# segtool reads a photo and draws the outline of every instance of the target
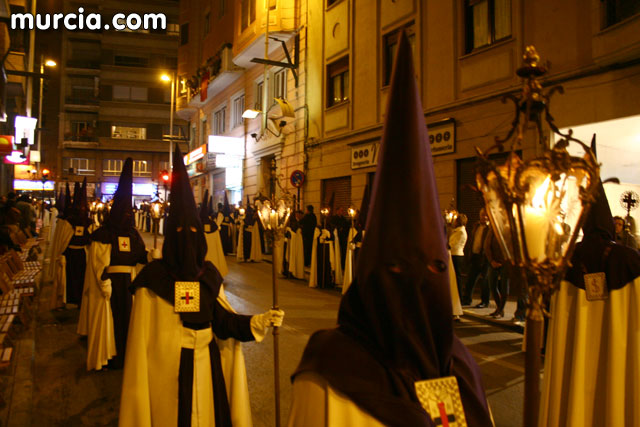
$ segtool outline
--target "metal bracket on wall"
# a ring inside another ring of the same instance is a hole
[[[296,35],[294,41],[294,61],[292,62],[287,46],[285,41],[279,39],[274,37],[268,37],[273,40],[281,43],[287,60],[287,62],[282,62],[276,61],[260,58],[255,58],[251,59],[251,62],[268,65],[276,66],[290,69],[294,77],[295,85],[298,88],[298,78],[297,71],[299,64],[299,35]]]

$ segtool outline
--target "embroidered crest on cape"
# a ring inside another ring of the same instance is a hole
[[[459,389],[456,378],[452,376],[451,376],[415,382],[416,393],[420,402],[435,424],[439,426],[458,427],[466,427],[467,425],[461,400]]]
[[[84,234],[84,226],[75,226],[74,233],[75,236],[83,236]]]
[[[211,225],[209,224],[204,224],[204,230],[206,233],[210,233],[211,231]]]
[[[175,284],[175,289],[174,310],[176,313],[185,312],[200,312],[200,282],[183,282],[177,281]]]
[[[586,295],[586,299],[589,301],[604,300],[608,297],[608,290],[606,282],[606,276],[604,272],[600,272],[596,273],[584,274],[584,279]]]
[[[118,239],[119,252],[129,252],[131,251],[130,246],[130,238],[128,237],[123,237],[119,236]]]

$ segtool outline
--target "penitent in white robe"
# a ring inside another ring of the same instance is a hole
[[[450,286],[450,290],[452,305],[452,314],[455,316],[462,316],[463,312],[461,303],[458,291],[457,283],[457,279],[454,268],[451,253],[449,250],[449,265],[448,269]]]
[[[384,426],[378,420],[361,409],[346,396],[331,387],[325,379],[313,372],[305,372],[296,376],[293,385],[293,401],[287,427],[331,427],[338,426],[361,427],[380,427]]]
[[[244,226],[244,219],[243,217],[238,220],[237,225],[237,229],[239,230],[238,234],[236,250],[236,258],[238,262],[246,261],[244,258],[244,238],[243,234]]]
[[[66,296],[66,258],[63,254],[72,238],[74,234],[73,228],[69,222],[63,219],[58,219],[56,225],[56,229],[52,245],[49,270],[49,276],[53,281],[52,291],[50,303],[50,308],[53,309],[64,307]]]
[[[116,353],[116,347],[110,298],[104,297],[102,292],[111,286],[111,279],[102,280],[103,271],[110,265],[111,257],[111,245],[93,241],[89,247],[81,307],[78,324],[77,333],[88,336],[87,361],[87,370],[101,370]]]
[[[347,243],[347,250],[345,260],[345,266],[343,278],[342,289],[342,294],[346,293],[353,280],[354,267],[354,257],[355,243],[352,242],[353,238],[357,235],[357,230],[353,227],[351,227],[348,234]]]
[[[335,283],[337,285],[343,285],[343,272],[341,258],[341,251],[339,235],[338,230],[334,228],[333,235],[334,239],[333,244],[333,257],[334,262],[332,265],[334,273]]]
[[[175,313],[173,306],[146,288],[139,288],[135,295],[128,337],[119,418],[119,426],[127,427],[175,426],[178,419],[178,383],[181,347],[194,347],[194,390],[192,426],[211,426],[214,420],[209,342],[215,338],[211,328],[195,331],[182,326],[179,314]],[[230,339],[218,341],[233,427],[251,427],[252,421],[245,366],[240,342]],[[234,312],[225,297],[222,286],[217,300],[227,311]],[[261,338],[253,331],[257,341]]]
[[[559,291],[552,297],[550,322],[548,330],[540,414],[540,426],[640,426],[640,277],[619,289],[610,291],[607,300],[587,301],[585,291],[565,281],[561,283]]]
[[[207,245],[207,252],[205,260],[212,262],[224,279],[228,272],[228,267],[221,243],[220,228],[219,228],[214,232],[207,232],[209,224],[205,224],[205,237]]]
[[[302,231],[300,227],[294,234],[292,231],[288,249],[288,255],[289,271],[292,276],[297,279],[304,279],[304,255]]]
[[[263,260],[261,244],[261,239],[259,229],[258,221],[256,220],[251,228],[251,246],[250,257],[248,261],[258,262],[262,262]]]

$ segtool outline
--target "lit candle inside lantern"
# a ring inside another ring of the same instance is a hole
[[[240,208],[239,210],[239,214],[242,216],[246,215],[245,214],[245,210],[244,208]]]
[[[527,248],[530,259],[536,261],[543,261],[546,256],[546,245],[549,229],[549,217],[548,206],[549,198],[554,195],[549,191],[551,182],[549,175],[536,190],[530,205],[524,207],[523,222]]]
[[[354,218],[355,216],[355,209],[351,208],[349,208],[348,213],[351,218]]]
[[[271,229],[275,229],[277,228],[278,220],[278,215],[276,211],[272,209],[270,213],[269,221],[270,223],[270,227]]]

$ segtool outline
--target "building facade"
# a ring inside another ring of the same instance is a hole
[[[167,19],[166,29],[126,31],[64,31],[62,37],[60,91],[60,106],[58,136],[58,182],[60,186],[66,181],[80,181],[87,176],[89,193],[107,200],[115,190],[124,160],[128,157],[134,158],[134,203],[154,198],[158,192],[163,199],[164,193],[160,180],[161,171],[169,169],[170,134],[178,142],[187,140],[188,126],[176,116],[172,133],[170,129],[171,85],[161,80],[161,75],[174,76],[177,65],[177,54],[179,39],[178,14],[178,2],[166,0],[142,1],[127,3],[105,0],[95,0],[86,2],[64,1],[64,13],[75,12],[82,6],[85,14],[100,12],[105,20],[117,13],[164,13]],[[186,151],[186,141],[181,146]]]
[[[306,100],[306,70],[305,59],[307,4],[305,0],[270,0],[268,13],[264,2],[255,0],[187,0],[180,3],[181,38],[178,69],[181,83],[177,114],[189,122],[191,152],[187,160],[196,200],[200,201],[205,189],[209,189],[216,203],[222,202],[226,190],[231,203],[245,202],[248,195],[252,201],[258,194],[267,195],[271,192],[272,165],[282,187],[290,191],[295,190],[289,181],[291,172],[304,169],[304,142],[308,135]],[[261,112],[254,118],[243,118],[243,112],[249,109]],[[278,64],[254,63],[255,58],[264,59],[268,50],[268,59]],[[265,24],[269,13],[268,42],[265,47]],[[273,184],[277,192],[281,191],[278,185]]]
[[[502,96],[520,91],[521,83],[515,72],[521,65],[525,46],[534,45],[549,69],[544,85],[564,85],[564,94],[555,94],[551,101],[551,113],[559,127],[579,129],[582,139],[588,144],[593,133],[598,133],[598,157],[604,164],[603,179],[617,174],[622,182],[640,184],[638,162],[640,147],[636,138],[640,124],[640,6],[635,2],[589,0],[578,3],[560,3],[549,0],[532,2],[512,0],[460,0],[449,2],[433,0],[325,0],[310,3],[308,25],[307,101],[313,135],[305,146],[306,168],[305,201],[321,208],[335,192],[337,205],[358,207],[366,184],[373,176],[389,90],[388,84],[399,31],[405,30],[413,47],[415,67],[433,154],[441,207],[446,208],[451,204],[474,219],[483,203],[474,186],[475,147],[490,148],[496,136],[506,136],[514,116],[513,104],[502,102]],[[520,148],[525,158],[533,157],[542,148],[530,143]],[[625,120],[621,126],[612,120]]]

